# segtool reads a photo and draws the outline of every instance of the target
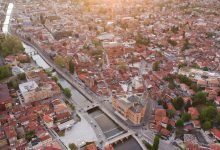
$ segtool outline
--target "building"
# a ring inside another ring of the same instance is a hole
[[[197,109],[198,108],[192,107],[191,106],[188,110],[188,113],[192,115],[191,116],[192,120],[194,120],[198,119],[199,115],[199,113]]]
[[[44,82],[40,82],[38,85],[35,81],[30,81],[25,83],[19,84],[19,88],[22,95],[25,103],[28,103],[36,101],[45,99],[53,96],[60,93],[60,89],[58,85],[53,81]]]
[[[49,115],[44,115],[43,118],[44,123],[46,124],[48,128],[52,128],[53,126],[53,117]]]
[[[7,84],[0,84],[0,110],[3,111],[4,111],[11,108],[12,106],[12,98],[11,98]]]
[[[116,114],[123,118],[124,120],[128,119],[129,120],[134,124],[137,125],[141,123],[141,121],[145,114],[146,108],[146,104],[142,104],[140,98],[136,96],[133,95],[127,98],[123,97],[114,98],[114,96],[112,100],[112,105],[115,110],[116,110]]]
[[[47,76],[45,72],[41,69],[38,69],[34,70],[26,72],[26,75],[25,73],[27,81],[33,81],[37,82],[46,78],[47,78]]]
[[[8,143],[6,137],[6,136],[3,130],[1,128],[0,133],[0,149],[5,146],[9,144]]]
[[[4,130],[7,138],[11,146],[12,145],[17,141],[17,134],[14,127],[12,126],[7,126],[3,128],[5,129]]]
[[[220,140],[220,130],[216,129],[218,128],[214,128],[210,130],[212,131],[211,132],[214,137],[218,140]]]

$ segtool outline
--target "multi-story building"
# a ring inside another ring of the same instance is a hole
[[[133,124],[137,125],[141,123],[141,121],[145,114],[146,108],[146,104],[141,103],[141,101],[139,97],[133,95],[129,97],[117,97],[119,98],[113,97],[112,101],[112,105],[115,110],[117,111],[116,114],[118,113],[118,114],[126,119],[130,120]]]
[[[38,85],[35,81],[28,81],[30,82],[23,83],[19,85],[19,88],[24,99],[24,102],[27,103],[33,102],[36,101],[45,99],[53,96],[60,93],[60,89],[58,85],[53,81],[44,82],[40,82]]]
[[[45,72],[41,69],[39,69],[35,70],[29,71],[25,73],[27,81],[32,81],[39,82],[41,80],[46,80],[47,78],[47,76]]]

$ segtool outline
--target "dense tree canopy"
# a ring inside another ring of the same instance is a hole
[[[3,40],[0,45],[0,51],[1,55],[5,56],[3,57],[10,55],[16,55],[14,54],[20,53],[24,51],[24,48],[19,38],[15,37],[16,36],[7,35]]]
[[[198,105],[205,104],[207,95],[207,93],[200,91],[198,92],[193,96],[192,95],[193,104],[194,106]]]
[[[57,55],[56,57],[55,55],[54,61],[57,65],[61,67],[65,67],[65,61],[63,57],[59,55]]]
[[[4,79],[5,78],[10,77],[12,75],[11,68],[10,67],[6,65],[7,66],[4,66],[0,67],[0,80]]]
[[[177,120],[176,125],[176,127],[183,127],[184,125],[184,123],[182,119],[178,119],[180,120]]]
[[[171,101],[176,110],[180,110],[183,106],[184,102],[182,98],[183,97],[179,97],[172,99],[172,101]]]
[[[190,114],[186,112],[184,112],[181,117],[181,119],[185,122],[189,121],[191,118],[191,114]]]

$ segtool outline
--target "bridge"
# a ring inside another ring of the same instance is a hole
[[[112,139],[106,142],[107,145],[112,144],[118,144],[116,143],[121,141],[123,142],[124,139],[127,139],[135,133],[131,131],[129,131],[127,132]]]

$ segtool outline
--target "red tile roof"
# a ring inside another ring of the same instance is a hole
[[[199,112],[198,112],[197,108],[193,107],[191,107],[188,109],[188,113],[190,113],[192,117],[192,119],[194,119],[198,117],[199,116]]]
[[[44,115],[43,118],[44,122],[48,123],[53,121],[53,117],[52,117],[49,115]]]
[[[220,150],[220,145],[218,145],[214,143],[210,144],[209,143],[209,147],[213,150]]]
[[[218,128],[215,128],[211,129],[212,134],[218,139],[220,139],[220,130],[216,129]]]
[[[105,146],[104,150],[114,150],[114,149],[112,145],[109,145]]]
[[[8,139],[12,138],[17,136],[17,134],[14,127],[12,126],[6,126],[4,129],[6,135]]]
[[[165,136],[169,136],[171,132],[168,130],[164,128],[162,128],[160,132],[161,132],[161,134]]]
[[[94,143],[87,145],[85,148],[85,150],[97,150],[97,148],[95,144]]]

